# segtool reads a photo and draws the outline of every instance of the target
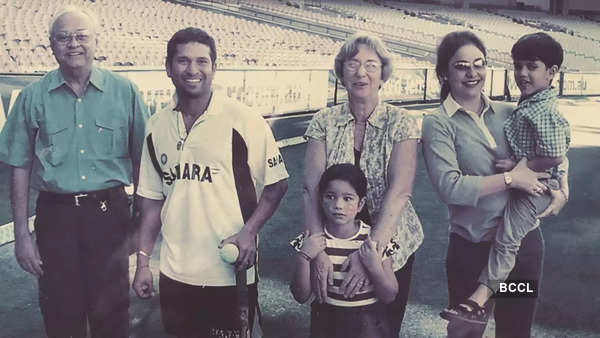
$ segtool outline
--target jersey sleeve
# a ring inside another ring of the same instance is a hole
[[[270,127],[264,119],[260,116],[260,121],[256,122],[255,132],[252,132],[252,137],[248,137],[247,139],[250,146],[248,152],[248,162],[253,179],[259,185],[264,186],[276,183],[289,177],[285,165],[283,158],[280,152]]]
[[[158,200],[164,199],[163,184],[162,178],[153,165],[149,150],[147,139],[151,134],[148,130],[142,149],[140,165],[139,180],[137,191],[138,195],[149,199]],[[150,123],[146,128],[150,130]]]

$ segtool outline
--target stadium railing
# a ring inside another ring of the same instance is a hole
[[[346,92],[331,70],[323,69],[259,69],[243,70],[221,69],[215,78],[215,85],[225,91],[230,96],[253,108],[270,122],[279,144],[283,146],[301,142],[301,136],[312,113],[322,108],[348,100]],[[414,68],[412,69],[394,69],[391,77],[382,87],[380,95],[383,100],[397,104],[434,103],[439,101],[439,85],[433,68]],[[154,70],[118,71],[138,85],[152,114],[165,106],[172,96],[173,88],[163,69]],[[575,73],[561,72],[556,85],[561,96],[600,96],[600,72]],[[40,78],[43,74],[0,74],[0,131],[4,126],[7,116],[21,89],[30,83]],[[489,68],[484,90],[492,99],[507,100],[518,100],[519,92],[511,72],[505,69]],[[0,245],[14,240],[12,222],[0,226]],[[34,214],[29,223],[32,225]]]

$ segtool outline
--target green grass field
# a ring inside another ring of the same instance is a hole
[[[542,225],[546,243],[546,255],[541,293],[533,337],[570,337],[583,338],[600,336],[600,324],[598,320],[600,271],[598,263],[600,256],[600,176],[600,125],[590,125],[587,121],[592,113],[596,114],[600,104],[596,103],[585,112],[580,106],[574,106],[572,127],[577,133],[574,137],[578,144],[571,149],[569,155],[571,162],[570,176],[571,200],[559,216],[547,219]],[[263,318],[265,337],[299,338],[308,336],[309,318],[309,306],[295,303],[288,290],[288,283],[293,267],[293,253],[287,242],[301,229],[302,202],[301,185],[305,144],[283,148],[282,152],[290,175],[289,189],[278,210],[261,232],[259,256],[261,281],[259,294]],[[446,323],[436,315],[446,305],[447,295],[444,264],[448,236],[446,211],[429,182],[420,156],[412,201],[423,223],[425,240],[416,256],[408,306],[401,337],[444,337]],[[0,338],[43,337],[43,324],[37,304],[37,286],[35,280],[17,267],[13,254],[14,244],[9,243],[0,248]],[[158,296],[148,301],[139,300],[132,294],[130,311],[132,328],[131,337],[149,338],[165,337],[160,320]],[[6,168],[0,168],[0,194],[3,198],[0,207],[0,219],[10,221],[8,213]],[[157,272],[158,249],[150,266]],[[493,321],[489,326],[486,337],[493,337]],[[586,112],[588,119],[582,117]]]

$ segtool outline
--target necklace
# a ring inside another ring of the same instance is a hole
[[[181,114],[181,119],[183,120],[184,124],[184,128],[185,136],[182,137],[182,134],[179,125],[179,116],[177,116],[177,129],[179,140],[177,143],[177,150],[183,150],[184,145],[188,137],[191,133],[195,126],[203,122],[203,120],[198,120],[204,113],[204,112],[197,117],[196,118],[193,123],[189,130],[189,132],[185,126],[185,120],[183,116],[183,113],[179,112],[177,112]]]
[[[187,131],[185,131],[186,133],[184,137],[181,136],[181,133],[179,125],[179,115],[178,113],[177,120],[177,128],[179,140],[177,143],[177,147],[176,145],[178,151],[182,150],[184,144],[189,134]],[[183,115],[182,118],[183,120]]]
[[[191,134],[192,130],[195,126],[201,122],[197,121],[200,116],[201,116],[207,111],[212,99],[212,91],[206,105],[202,111],[196,118],[191,126],[189,132],[185,126],[185,122],[183,112],[182,110],[177,110],[177,108],[175,108],[178,113],[181,114],[181,119],[183,120],[184,124],[184,129],[185,133],[186,133],[184,137],[181,136],[181,133],[179,125],[179,116],[177,116],[177,128],[179,140],[177,143],[177,149],[178,151],[183,150],[183,148],[189,134]]]

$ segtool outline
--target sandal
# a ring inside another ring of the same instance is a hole
[[[463,302],[457,306],[453,308],[446,308],[440,313],[440,317],[448,321],[457,320],[465,321],[470,323],[486,325],[488,318],[488,313],[486,309],[475,302],[469,299],[468,299]]]

